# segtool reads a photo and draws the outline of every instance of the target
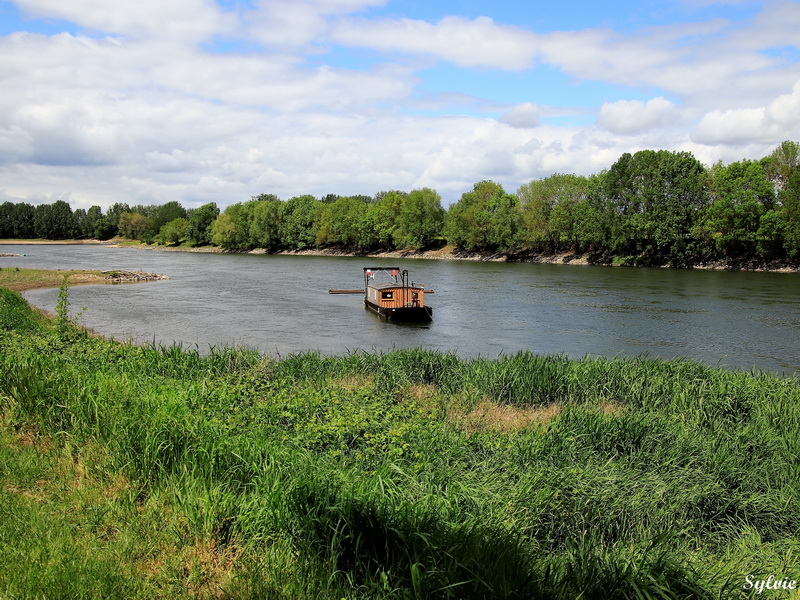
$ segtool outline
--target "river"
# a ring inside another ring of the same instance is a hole
[[[799,274],[600,267],[460,261],[368,259],[362,258],[191,253],[73,245],[2,246],[2,251],[28,256],[0,258],[0,267],[63,269],[127,269],[161,273],[170,277],[167,281],[122,285],[73,286],[68,293],[72,308],[83,324],[106,336],[139,342],[177,343],[206,352],[210,346],[243,346],[282,356],[310,349],[331,355],[359,349],[387,350],[413,346],[452,351],[466,357],[507,355],[521,350],[578,357],[589,355],[616,356],[686,357],[712,365],[795,374],[800,368],[800,278]],[[327,289],[363,287],[362,266],[397,266],[410,270],[411,278],[436,292],[425,299],[434,309],[434,321],[426,325],[398,325],[386,322],[363,308],[361,296],[329,295]],[[32,304],[53,312],[58,290],[43,289],[24,293]]]

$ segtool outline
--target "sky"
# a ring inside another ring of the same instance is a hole
[[[0,0],[0,201],[50,203],[62,199],[75,209],[121,202],[149,205],[176,200],[188,209],[213,201],[221,208],[266,192],[284,199],[303,194],[374,195],[380,191],[434,188],[448,205],[481,180],[492,179],[514,194],[521,185],[557,173],[593,174],[609,168],[622,154],[650,148],[692,152],[703,164],[763,158],[784,140],[800,141],[800,2],[781,0],[563,0],[559,2],[531,0],[119,0]]]

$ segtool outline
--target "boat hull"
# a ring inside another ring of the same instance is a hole
[[[432,321],[432,308],[427,306],[403,307],[391,308],[379,306],[368,300],[364,300],[365,306],[388,320],[395,321],[418,322],[428,322]]]

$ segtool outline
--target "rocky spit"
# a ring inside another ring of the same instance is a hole
[[[106,280],[112,283],[129,283],[164,280],[168,278],[164,275],[154,273],[139,271],[113,270],[105,270],[100,272]]]

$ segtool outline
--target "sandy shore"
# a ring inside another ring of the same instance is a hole
[[[57,270],[14,268],[0,268],[0,286],[16,292],[21,292],[33,289],[59,287],[64,283],[64,277],[67,276],[68,286],[81,285],[110,284],[121,284],[147,282],[164,280],[169,278],[161,274],[139,271],[117,270],[106,270],[102,271],[90,270]]]
[[[438,250],[420,251],[394,251],[367,253],[352,253],[334,249],[291,251],[282,251],[275,254],[282,255],[335,256],[361,256],[368,258],[426,259],[439,260],[458,260],[492,262],[510,262],[544,264],[588,266],[612,266],[619,267],[623,265],[604,265],[590,262],[588,254],[563,253],[551,255],[538,255],[512,256],[496,253],[482,253],[458,252],[451,245]],[[800,267],[781,263],[763,264],[750,262],[739,265],[728,264],[721,262],[710,262],[710,263],[695,265],[688,269],[709,270],[735,270],[763,272],[800,273]],[[254,250],[249,253],[257,253],[266,254],[264,250]],[[668,265],[657,268],[675,268]]]
[[[98,240],[24,240],[4,239],[0,239],[0,245],[108,245],[110,242]]]
[[[588,254],[563,253],[552,255],[535,255],[511,256],[500,253],[486,253],[457,251],[453,246],[446,246],[440,249],[421,251],[414,250],[373,252],[350,252],[333,248],[275,252],[279,255],[304,256],[339,256],[373,258],[420,259],[429,260],[460,260],[480,262],[515,262],[564,265],[597,266],[621,266],[619,265],[597,265],[590,262]],[[66,244],[73,245],[88,244],[119,248],[130,247],[169,252],[228,253],[221,248],[208,246],[192,248],[177,246],[167,246],[139,244],[117,238],[108,241],[92,240],[74,240],[60,241],[38,240],[0,240],[0,245],[35,245],[40,244],[53,245]],[[688,267],[697,270],[728,270],[785,273],[800,273],[800,266],[783,263],[766,263],[753,261],[731,264],[718,261]],[[230,253],[269,254],[263,248],[247,251]],[[674,268],[667,265],[660,268]]]

